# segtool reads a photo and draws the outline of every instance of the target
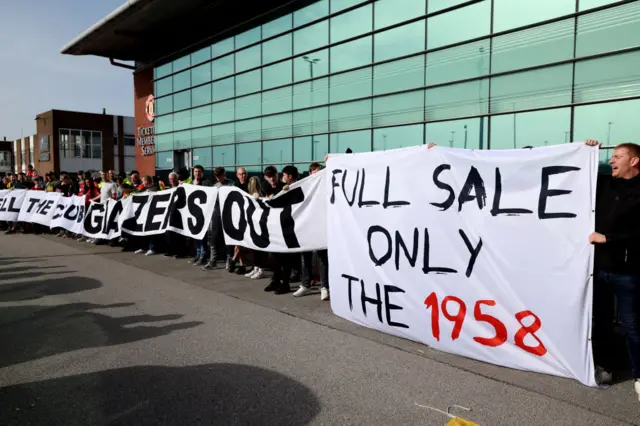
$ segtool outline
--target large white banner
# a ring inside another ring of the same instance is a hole
[[[592,294],[591,280],[592,250],[587,238],[593,230],[593,211],[597,170],[597,150],[578,144],[528,150],[484,151],[418,147],[391,151],[330,157],[327,168],[328,234],[332,309],[336,314],[355,323],[420,342],[440,350],[504,366],[574,378],[587,385],[596,386],[590,338]]]
[[[84,235],[92,238],[109,239],[119,237],[123,231],[129,234],[138,236],[162,234],[169,230],[196,239],[203,239],[206,233],[212,216],[217,194],[217,188],[188,185],[182,185],[176,188],[157,192],[151,192],[135,194],[128,198],[117,201],[109,200],[105,203],[92,203],[87,212],[84,219]]]
[[[52,229],[57,228],[62,228],[76,234],[83,234],[83,222],[85,210],[85,197],[74,195],[70,197],[60,197],[55,208],[55,212],[51,218],[49,225]]]
[[[327,205],[324,180],[325,174],[324,170],[290,185],[287,191],[282,191],[270,200],[265,198],[257,200],[250,195],[235,187],[222,187],[219,191],[220,205],[226,245],[240,245],[254,249],[269,252],[301,252],[327,248],[326,227],[326,211]]]
[[[0,198],[0,221],[8,221],[13,222],[18,220],[19,215],[22,204],[25,197],[28,191],[26,190],[7,190],[2,198]]]
[[[51,219],[55,212],[59,199],[63,197],[60,193],[39,191],[27,191],[24,199],[23,199],[18,218],[18,221],[23,222],[29,222],[49,226]]]

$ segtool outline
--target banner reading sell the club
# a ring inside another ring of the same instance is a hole
[[[577,144],[529,150],[485,151],[417,147],[392,151],[330,157],[327,164],[328,236],[332,311],[336,314],[358,324],[424,343],[440,350],[512,368],[574,378],[587,385],[595,386],[591,344],[591,282],[592,249],[587,240],[593,229],[593,210],[597,169],[597,150]]]

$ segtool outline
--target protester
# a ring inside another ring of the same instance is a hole
[[[101,181],[99,186],[100,190],[100,194],[95,197],[91,199],[91,201],[105,203],[110,199],[112,199],[114,194],[116,193],[116,186],[114,182],[110,178],[107,172],[101,171],[100,173]],[[92,244],[101,244],[105,242],[100,239],[89,239],[88,242]]]
[[[201,266],[207,263],[207,237],[206,235],[202,240],[196,241],[196,255],[192,260],[188,261],[195,266]],[[204,172],[204,168],[200,165],[193,166],[193,178],[190,183],[197,186],[211,186],[209,182],[205,178]]]
[[[615,295],[620,323],[625,333],[628,353],[631,362],[635,393],[640,401],[640,333],[639,329],[640,283],[640,146],[632,143],[624,143],[615,147],[610,160],[612,175],[599,175],[596,196],[596,212],[595,231],[589,237],[589,242],[595,245],[594,279],[594,320],[593,329],[595,362],[604,368],[598,375],[601,382],[609,382],[613,378],[609,372],[614,365],[610,357],[614,333],[612,321],[614,309],[613,299]],[[585,143],[591,146],[597,145],[596,141],[589,140]]]
[[[274,272],[270,284],[263,290],[268,292],[273,290],[277,296],[291,292],[290,285],[292,265],[294,261],[294,257],[299,258],[299,255],[287,253],[273,253],[274,262],[273,267]],[[294,166],[287,166],[283,168],[282,175],[284,186],[277,178],[277,171],[274,176],[271,170],[265,169],[265,177],[268,183],[267,188],[272,190],[278,186],[277,183],[281,183],[281,188],[287,190],[289,185],[295,183],[298,178],[298,169]]]
[[[264,175],[265,182],[263,186],[262,191],[265,197],[271,198],[275,195],[281,191],[284,185],[279,178],[277,169],[273,166],[269,166],[264,169],[263,177]]]
[[[262,278],[264,274],[264,269],[266,265],[266,253],[256,250],[251,250],[253,257],[253,269],[246,273],[245,277],[256,280]],[[246,192],[257,200],[263,197],[263,195],[259,179],[256,177],[251,177],[248,182]]]
[[[224,245],[224,235],[222,227],[221,208],[217,198],[214,207],[213,216],[209,228],[209,250],[210,256],[206,265],[201,268],[204,270],[211,270],[217,267],[218,253],[218,248],[225,246],[225,269],[231,272],[235,272],[235,262],[233,261],[234,253],[234,247]],[[213,186],[219,188],[225,186],[233,186],[236,184],[231,180],[227,179],[224,167],[218,167],[213,171],[216,181]]]
[[[167,242],[167,251],[165,254],[166,257],[180,258],[185,256],[187,251],[187,246],[186,237],[182,235],[172,231],[168,231],[166,234]],[[179,175],[175,172],[171,172],[168,179],[169,185],[169,189],[178,187],[180,183],[179,180]]]
[[[311,286],[312,268],[313,252],[304,252],[301,254],[302,266],[302,281],[300,287],[293,295],[295,297],[301,297],[311,293]],[[319,273],[321,292],[321,300],[324,301],[329,300],[328,261],[328,250],[318,250],[317,255],[320,263]],[[322,166],[318,163],[312,163],[309,167],[309,173],[312,175],[322,170]]]
[[[236,186],[237,187],[243,191],[248,193],[248,175],[246,169],[243,167],[239,167],[236,171],[236,175],[237,179]]]
[[[156,254],[158,236],[152,235],[147,237],[140,237],[140,241],[145,245],[145,247],[141,247],[134,252],[136,254],[145,254],[145,256],[152,256]],[[159,189],[157,185],[153,181],[152,176],[145,176],[142,180],[143,187],[145,192],[157,192]]]
[[[30,164],[29,166],[28,164],[26,176],[28,179],[33,181],[38,175],[38,173],[34,168],[34,166]]]

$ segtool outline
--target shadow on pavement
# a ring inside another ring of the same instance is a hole
[[[139,366],[79,375],[1,388],[0,424],[7,425],[49,424],[74,425],[299,425],[309,424],[320,411],[320,403],[310,389],[298,382],[279,373],[247,365],[231,364],[208,364],[199,366],[179,367]]]
[[[16,283],[0,284],[0,302],[6,302],[32,300],[41,298],[47,296],[69,294],[100,288],[102,285],[100,281],[88,277],[72,276],[73,277],[55,278],[51,278],[43,280],[23,283]],[[33,273],[39,275],[50,274],[53,272],[47,272],[43,273]],[[4,275],[0,273],[0,280],[4,279]],[[16,275],[26,275],[24,274],[13,274]]]
[[[32,272],[22,272],[5,274],[0,271],[0,285],[2,285],[3,281],[10,280],[16,280],[30,278],[35,278],[40,277],[46,275],[58,275],[72,272],[76,271],[54,271],[40,272],[36,271]]]
[[[4,268],[0,269],[0,274],[20,272],[29,271],[39,270],[54,269],[58,269],[63,267],[61,266],[15,266],[17,267]],[[4,266],[5,265],[0,265],[0,266]],[[0,279],[1,279],[1,275],[0,275]]]
[[[203,323],[201,322],[181,322],[164,325],[132,325],[143,323],[178,320],[183,315],[140,315],[119,317],[91,311],[99,309],[107,309],[127,305],[105,305],[86,303],[72,303],[51,307],[46,307],[29,305],[0,308],[0,368],[63,353],[81,349],[123,344],[158,337],[176,331],[191,328]]]

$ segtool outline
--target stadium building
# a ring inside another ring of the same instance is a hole
[[[555,144],[594,138],[609,146],[625,141],[638,142],[640,123],[640,1],[582,0],[334,0],[277,2],[270,0],[247,2],[223,0],[131,0],[62,48],[64,54],[104,56],[115,66],[121,61],[134,61],[136,149],[137,168],[143,173],[165,175],[171,168],[201,164],[204,168],[245,166],[250,172],[259,172],[264,166],[294,164],[304,170],[311,161],[321,161],[328,152],[384,150],[432,142],[453,147],[480,149],[504,149]],[[606,163],[609,151],[604,150],[601,159]]]

